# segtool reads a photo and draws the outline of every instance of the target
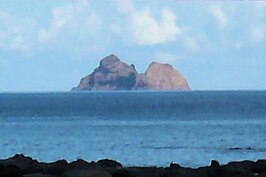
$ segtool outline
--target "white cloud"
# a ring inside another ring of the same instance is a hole
[[[95,12],[91,12],[90,16],[88,16],[88,18],[86,20],[86,24],[88,29],[96,29],[100,28],[100,27],[102,24],[101,18],[97,15],[96,14]]]
[[[101,19],[96,13],[88,9],[89,4],[87,0],[78,0],[80,1],[75,1],[67,5],[59,7],[56,7],[52,9],[52,17],[51,24],[46,28],[44,28],[40,29],[39,33],[39,37],[40,41],[44,42],[48,42],[56,39],[60,34],[64,32],[69,34],[70,33],[74,34],[74,32],[77,36],[82,35],[88,35],[93,31],[97,30],[101,25],[102,24]]]
[[[25,19],[17,18],[5,12],[0,11],[0,48],[7,50],[12,50],[20,52],[22,54],[29,55],[30,53],[30,48],[31,42],[29,38],[30,35],[34,35],[31,32],[32,24],[33,22],[29,20]]]
[[[134,44],[141,45],[152,45],[161,44],[169,42],[173,42],[177,40],[177,37],[190,51],[197,51],[199,48],[198,42],[195,38],[191,37],[188,31],[182,27],[177,24],[177,18],[175,14],[168,8],[164,8],[159,11],[159,16],[153,16],[154,10],[147,8],[141,11],[135,8],[132,0],[116,0],[118,3],[118,12],[122,13],[123,17],[122,20],[116,22],[110,25],[110,28],[113,33],[119,37],[121,37],[128,43],[129,41]],[[121,11],[122,8],[125,11]],[[161,55],[156,55],[161,57]]]
[[[265,39],[266,29],[266,28],[262,27],[255,27],[257,28],[253,28],[251,34],[252,32],[252,38],[253,38],[255,42],[260,42],[264,40]]]
[[[16,50],[23,51],[27,51],[28,49],[26,45],[25,45],[26,43],[24,37],[20,34],[18,34],[18,35],[14,37],[13,41],[11,43],[11,48],[15,49]]]
[[[55,37],[65,25],[73,19],[74,8],[73,5],[70,5],[62,7],[57,7],[52,10],[52,17],[53,15],[52,23],[49,28],[45,29],[41,29],[39,36],[41,41],[48,41]]]
[[[135,9],[134,5],[132,1],[133,0],[116,0],[118,4],[118,10],[123,13],[126,14],[133,12]]]
[[[110,27],[111,31],[115,34],[120,34],[122,29],[121,29],[120,25],[116,24],[112,24]]]
[[[266,14],[266,1],[255,1],[253,2],[252,3],[254,8],[253,9],[253,14],[251,14],[252,19],[251,24],[249,29],[248,27],[250,34],[250,36],[253,42],[258,43],[259,43],[265,40],[266,32],[266,20],[265,22]]]
[[[189,49],[193,51],[197,51],[199,48],[199,46],[197,40],[189,36],[184,36],[184,38],[185,46]]]
[[[141,12],[136,11],[131,15],[130,22],[131,31],[133,38],[133,42],[140,45],[150,45],[159,44],[176,40],[177,35],[180,31],[179,27],[178,27],[176,22],[177,20],[175,14],[170,10],[166,8],[165,8],[161,10],[161,15],[160,20],[155,19],[151,14],[150,10],[140,11]]]
[[[241,49],[243,47],[243,43],[238,41],[239,42],[235,42],[234,45],[234,47],[237,49]]]
[[[78,8],[81,7],[79,8],[87,7],[89,5],[89,1],[91,0],[73,0],[76,4],[77,8]]]
[[[266,1],[255,1],[253,2],[256,9],[259,10],[265,10],[266,6]]]
[[[222,28],[226,27],[228,23],[228,19],[225,13],[220,6],[214,5],[213,5],[209,7],[209,10],[211,14],[215,17],[218,24],[220,28]]]

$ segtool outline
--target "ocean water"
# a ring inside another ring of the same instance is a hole
[[[0,158],[6,158],[18,153],[23,153],[39,160],[48,162],[64,158],[70,161],[81,158],[89,161],[105,158],[115,159],[127,166],[144,166],[148,165],[167,166],[172,162],[178,163],[184,166],[195,167],[208,165],[213,158],[223,163],[238,160],[254,160],[266,158],[266,91],[204,91],[170,92],[132,91],[130,92],[66,92],[44,93],[0,93]]]

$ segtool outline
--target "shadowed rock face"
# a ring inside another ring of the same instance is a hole
[[[188,90],[190,89],[186,80],[181,73],[174,69],[171,65],[167,64],[162,64],[154,62],[150,64],[146,72],[138,74],[133,64],[129,65],[123,62],[116,56],[112,54],[106,57],[100,61],[100,65],[89,75],[81,79],[81,80],[78,86],[71,90],[134,90],[138,89],[167,90]]]
[[[137,75],[137,73],[134,67],[122,62],[114,55],[111,55],[104,58],[104,59],[100,61],[100,66],[94,70],[94,72],[87,76],[82,79],[81,78],[80,84],[73,90],[129,90],[135,87]]]

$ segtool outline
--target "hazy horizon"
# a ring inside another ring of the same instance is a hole
[[[166,1],[158,0],[151,1],[131,0],[117,0],[103,1],[85,0],[39,1],[31,0],[25,1],[13,0],[0,2],[0,83],[0,93],[7,92],[69,91],[78,84],[81,78],[91,73],[98,65],[101,59],[110,54],[115,54],[124,62],[135,65],[138,72],[144,72],[152,60],[170,64],[184,75],[193,91],[194,90],[266,90],[266,62],[265,58],[266,50],[266,2],[258,1],[191,1],[187,2],[170,0]]]

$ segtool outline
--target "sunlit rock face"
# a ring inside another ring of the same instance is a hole
[[[151,63],[145,73],[139,73],[138,74],[133,64],[129,65],[123,62],[116,56],[112,54],[106,57],[100,61],[100,65],[89,75],[82,78],[78,86],[73,88],[72,90],[134,90],[189,90],[189,86],[186,80],[182,74],[178,71],[174,69],[171,65],[167,64],[162,64],[155,62]]]
[[[146,78],[148,87],[149,88],[161,90],[177,90],[175,89],[182,90],[189,90],[190,88],[186,80],[182,74],[178,71],[174,69],[171,65],[167,64],[163,64],[155,62],[152,62],[149,66],[145,73]]]

